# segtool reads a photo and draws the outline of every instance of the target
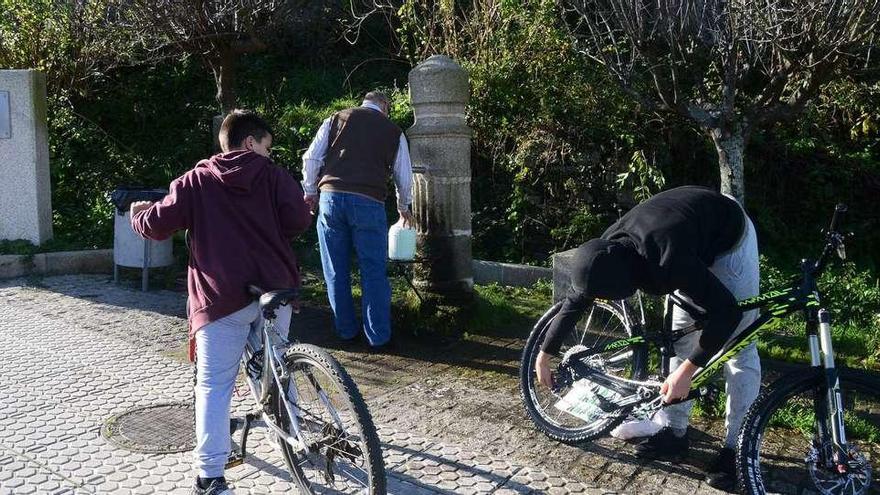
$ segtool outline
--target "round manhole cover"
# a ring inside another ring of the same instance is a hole
[[[114,444],[131,451],[145,453],[169,453],[189,451],[195,447],[194,411],[192,403],[165,403],[136,408],[114,416],[107,420],[102,429],[102,435]]]

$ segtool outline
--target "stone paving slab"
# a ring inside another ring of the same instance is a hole
[[[192,368],[139,345],[144,340],[143,333],[133,341],[120,340],[121,329],[102,328],[97,332],[88,325],[71,324],[71,310],[58,307],[66,305],[84,312],[77,319],[82,320],[89,312],[80,300],[66,301],[56,293],[47,293],[54,305],[51,309],[42,304],[43,297],[32,289],[0,288],[0,339],[10,344],[0,351],[0,426],[6,434],[0,441],[0,494],[48,493],[52,494],[87,493],[177,494],[188,493],[192,478],[191,454],[142,454],[124,451],[100,436],[101,423],[109,417],[135,407],[191,398]],[[380,424],[379,431],[389,477],[389,492],[402,494],[541,493],[540,485],[530,486],[533,471],[510,462]],[[249,440],[249,462],[226,472],[237,492],[258,494],[296,492],[282,461],[260,427],[254,429]],[[375,369],[386,363],[374,355],[350,361],[354,370]],[[246,394],[238,393],[233,408],[241,413],[249,409]],[[401,362],[385,367],[387,372],[405,373],[412,363]],[[44,311],[21,311],[20,302],[40,304]],[[124,315],[114,319],[101,318],[102,323],[120,325],[127,320]],[[25,292],[23,299],[16,301],[16,290]],[[434,393],[442,397],[444,389],[437,389]],[[377,386],[388,381],[376,380]]]
[[[0,494],[4,495],[21,494],[62,494],[73,493],[76,486],[72,481],[50,472],[46,472],[42,466],[24,456],[16,455],[8,455],[0,459]]]

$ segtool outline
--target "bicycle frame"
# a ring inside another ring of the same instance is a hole
[[[252,395],[258,404],[265,405],[268,401],[273,380],[279,391],[284,390],[281,385],[282,379],[289,377],[289,372],[283,358],[283,350],[288,346],[288,342],[279,335],[274,326],[274,318],[264,318],[260,334],[262,356],[261,373],[258,382],[246,371],[245,377]],[[295,404],[297,404],[296,389],[284,391],[287,400],[282,401],[291,421],[291,426],[294,431],[294,436],[284,431],[262,413],[265,424],[277,434],[283,440],[299,451],[305,451],[307,447],[304,441],[299,422],[300,415],[294,413],[299,411]],[[259,350],[254,349],[249,340],[246,344],[242,360],[247,371],[247,364]],[[271,369],[271,374],[266,371]]]
[[[262,412],[263,419],[267,426],[274,431],[285,441],[298,451],[307,452],[311,446],[305,440],[300,423],[305,415],[298,406],[297,391],[295,387],[282,387],[283,380],[290,378],[290,372],[284,360],[284,353],[291,343],[279,334],[275,328],[275,314],[264,314],[260,340],[262,345],[261,372],[259,382],[246,372],[245,376],[252,394],[258,404],[266,405],[270,397],[269,393],[273,381],[286,400],[282,401],[290,419],[293,435],[284,431]],[[309,381],[316,390],[321,401],[330,414],[337,427],[344,431],[343,423],[325,392],[311,373],[306,372]],[[247,364],[257,352],[248,340],[242,360],[247,370]],[[265,371],[271,369],[271,375]]]
[[[808,321],[815,320],[820,303],[819,294],[815,286],[815,282],[807,271],[802,282],[780,290],[775,290],[738,302],[739,306],[742,311],[767,308],[756,320],[730,341],[702,368],[693,377],[692,386],[698,388],[706,385],[710,378],[728,361],[753,342],[757,342],[763,329],[771,322],[785,317],[797,311],[803,311]],[[810,338],[811,357],[820,349],[814,345],[814,339]],[[807,333],[815,337],[815,331]]]
[[[291,341],[281,336],[275,328],[276,314],[271,310],[262,312],[263,319],[260,334],[261,349],[263,352],[260,377],[259,381],[253,379],[248,369],[248,364],[259,350],[253,348],[249,339],[247,339],[241,361],[245,371],[245,378],[254,399],[263,407],[267,404],[273,379],[280,392],[284,394],[283,404],[287,412],[294,435],[289,434],[279,427],[261,410],[259,415],[267,426],[298,452],[308,452],[311,446],[305,439],[300,423],[303,416],[298,405],[297,389],[282,388],[282,379],[289,378],[290,374],[283,358],[284,352],[290,345]],[[242,463],[246,455],[246,444],[248,432],[252,421],[257,418],[257,414],[249,413],[245,417],[238,457],[233,452],[225,467],[230,468]],[[309,381],[316,390],[321,401],[330,413],[337,427],[344,432],[344,426],[342,420],[324,391],[312,374],[306,371]],[[188,251],[191,252],[189,230],[184,230],[184,242]],[[272,370],[271,379],[266,370]],[[260,288],[250,286],[251,290]]]
[[[802,275],[798,281],[785,288],[775,290],[738,302],[740,310],[766,309],[756,320],[728,342],[707,364],[696,372],[692,380],[692,388],[688,397],[675,403],[705,396],[708,392],[706,386],[714,374],[728,361],[753,342],[758,341],[761,333],[770,323],[798,311],[804,311],[812,368],[824,370],[824,400],[817,400],[815,407],[820,439],[832,438],[835,461],[846,458],[848,450],[843,422],[843,401],[839,386],[831,337],[830,313],[821,306],[821,297],[816,285],[815,274],[820,264],[802,260]],[[591,375],[594,381],[625,396],[612,406],[621,407],[660,401],[658,382],[633,380],[593,372],[590,368],[580,364],[582,359],[593,355],[637,345],[653,344],[659,348],[663,356],[662,375],[668,375],[668,351],[676,340],[689,333],[700,329],[706,315],[682,299],[670,297],[671,301],[692,315],[697,322],[689,327],[674,331],[669,328],[670,318],[665,318],[662,332],[647,332],[643,335],[612,341],[601,348],[579,351],[568,357],[568,362],[584,375]],[[626,316],[626,302],[617,303]],[[829,422],[831,426],[830,436],[827,427]]]

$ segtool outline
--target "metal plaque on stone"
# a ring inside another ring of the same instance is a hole
[[[9,97],[9,91],[0,91],[0,139],[11,139],[11,115]]]

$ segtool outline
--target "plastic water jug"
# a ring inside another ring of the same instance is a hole
[[[402,220],[390,226],[388,237],[388,258],[394,260],[411,260],[415,258],[416,244],[416,229],[404,227]]]

